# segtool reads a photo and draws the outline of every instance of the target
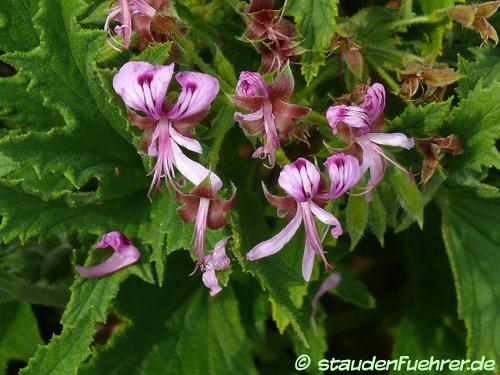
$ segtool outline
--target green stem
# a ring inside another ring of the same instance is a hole
[[[403,0],[401,1],[400,10],[400,14],[402,19],[410,19],[412,16],[413,0]]]
[[[174,40],[181,48],[193,61],[203,72],[217,78],[224,92],[231,93],[233,89],[223,78],[198,55],[193,44],[190,40],[180,33],[176,31],[172,31],[172,37]]]
[[[445,14],[443,10],[438,10],[429,15],[419,16],[414,17],[410,18],[407,18],[392,22],[387,26],[391,29],[397,29],[417,24],[423,24],[436,23],[442,20],[442,16]]]
[[[64,307],[67,303],[69,299],[69,291],[65,289],[39,286],[31,284],[19,278],[9,275],[4,274],[0,276],[0,290],[4,291],[15,300],[20,300],[35,304],[51,306]]]
[[[398,92],[400,88],[399,85],[390,75],[380,64],[375,63],[370,59],[366,60],[374,70],[375,69],[379,76],[386,81],[386,82],[390,87],[393,92]]]

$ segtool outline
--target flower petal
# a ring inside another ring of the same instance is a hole
[[[263,78],[258,72],[241,71],[238,82],[236,88],[236,92],[237,96],[242,97],[259,97],[266,98],[268,97],[269,87]]]
[[[408,137],[402,133],[370,133],[363,136],[373,142],[381,145],[385,145],[398,147],[402,147],[406,149],[410,149],[414,147],[415,143],[413,139]]]
[[[96,246],[96,248],[101,248],[112,247],[114,251],[113,255],[111,256],[104,262],[94,266],[88,267],[77,266],[76,270],[83,278],[90,278],[104,276],[112,273],[118,270],[136,262],[140,257],[140,252],[130,241],[126,236],[119,232],[115,231],[104,235],[101,241]]]
[[[203,274],[202,279],[205,286],[210,289],[210,296],[214,296],[219,293],[223,289],[219,286],[215,270],[206,270]]]
[[[305,281],[309,281],[311,276],[314,264],[314,259],[315,253],[312,246],[309,243],[309,241],[306,241],[304,251],[302,265],[302,273]]]
[[[174,159],[174,163],[179,172],[191,182],[195,185],[199,185],[210,173],[210,180],[214,191],[218,191],[223,185],[221,179],[214,173],[200,164],[190,159],[184,154],[176,143],[172,142],[172,148]]]
[[[320,207],[313,202],[310,202],[310,208],[313,215],[317,217],[320,221],[328,225],[333,226],[331,233],[334,238],[337,238],[343,233],[341,225],[338,219],[334,215]]]
[[[384,110],[386,101],[386,95],[385,91],[384,86],[379,83],[375,83],[368,88],[365,97],[364,102],[361,107],[366,110],[370,118],[370,122],[373,124],[383,121]]]
[[[211,254],[212,256],[212,264],[215,270],[223,270],[228,268],[230,264],[230,260],[227,256],[225,252],[225,247],[229,238],[227,237],[217,242]]]
[[[286,65],[280,70],[273,81],[271,86],[273,98],[274,97],[281,99],[288,99],[292,96],[294,89],[294,78],[292,73],[290,67],[289,61],[287,61]]]
[[[313,198],[317,193],[320,181],[320,174],[316,166],[306,159],[300,158],[294,162],[285,166],[281,172],[277,182],[281,187],[284,190],[297,201],[303,202]]]
[[[287,103],[279,99],[273,101],[273,113],[286,118],[295,119],[303,117],[309,114],[311,110],[310,108],[298,105]]]
[[[173,126],[169,128],[170,134],[170,135],[174,141],[176,143],[181,146],[182,146],[191,151],[201,154],[202,152],[202,147],[200,143],[195,139],[185,136],[176,131],[174,127]]]
[[[176,104],[170,109],[167,115],[172,121],[179,121],[193,116],[206,110],[219,92],[219,82],[213,77],[206,74],[195,72],[181,72],[176,75],[176,79],[181,86],[181,92]]]
[[[370,119],[368,113],[363,109],[359,107],[355,106],[337,105],[339,106],[331,106],[327,111],[326,116],[330,126],[334,134],[337,134],[337,128],[338,124],[343,123],[355,128],[369,128],[370,124]]]
[[[295,216],[290,223],[275,236],[261,243],[256,246],[246,254],[246,258],[251,261],[255,260],[272,255],[276,253],[282,249],[291,239],[294,235],[298,229],[302,221],[302,211],[300,207],[298,207],[297,212]]]
[[[328,193],[320,195],[323,200],[332,200],[338,198],[354,186],[359,180],[361,176],[361,169],[358,160],[354,156],[341,153],[329,157],[324,164],[328,171],[330,179],[330,188]]]
[[[295,200],[291,197],[282,197],[271,194],[268,190],[264,183],[262,183],[264,194],[266,198],[270,204],[277,208],[279,217],[285,217],[290,220],[292,220],[296,213],[297,204]]]

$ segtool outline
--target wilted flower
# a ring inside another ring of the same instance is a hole
[[[487,18],[491,17],[497,11],[500,6],[500,1],[493,1],[485,3],[465,6],[465,5],[452,7],[448,9],[448,13],[451,18],[460,23],[465,27],[470,29],[474,29],[479,32],[483,40],[484,44],[490,39],[494,41],[495,45],[497,45],[499,41],[498,34],[492,25],[488,22]]]
[[[453,155],[458,155],[463,153],[463,149],[460,141],[457,135],[453,134],[444,138],[432,137],[418,141],[418,147],[424,153],[424,157],[421,180],[422,184],[425,185],[429,182],[435,171],[439,165],[440,160],[444,157],[445,153],[449,153]]]
[[[219,286],[218,280],[216,275],[216,271],[226,270],[230,265],[230,260],[227,256],[225,252],[225,246],[229,238],[227,237],[219,241],[218,241],[211,253],[203,257],[200,262],[201,269],[203,272],[202,280],[206,287],[210,289],[210,295],[214,296],[223,289]]]
[[[410,150],[414,145],[414,140],[401,133],[379,133],[384,122],[385,90],[381,84],[376,83],[368,88],[363,103],[359,106],[351,106],[343,105],[331,106],[327,111],[326,116],[334,134],[337,134],[346,141],[351,142],[351,146],[342,151],[352,153],[362,162],[361,167],[362,175],[370,169],[370,177],[366,188],[367,198],[370,199],[369,191],[380,183],[385,173],[386,164],[387,160],[397,167],[408,173],[405,169],[387,155],[379,145],[399,146]]]
[[[455,82],[461,78],[460,74],[452,68],[448,67],[446,63],[434,63],[431,58],[426,58],[423,63],[412,61],[407,62],[404,70],[398,72],[398,78],[403,82],[400,89],[400,94],[406,98],[411,99],[422,85],[425,85],[422,101],[426,102],[432,100],[441,101],[444,93],[447,86]]]
[[[311,323],[315,332],[317,328],[316,325],[316,321],[315,319],[317,311],[319,299],[326,293],[330,290],[336,288],[340,283],[342,279],[341,274],[337,272],[334,272],[324,280],[319,289],[315,294],[311,302]]]
[[[203,259],[205,251],[205,238],[207,227],[214,230],[224,227],[228,222],[225,216],[226,212],[232,209],[236,201],[236,191],[233,191],[232,197],[228,200],[222,200],[217,197],[217,193],[222,187],[222,183],[212,183],[207,179],[194,188],[192,192],[187,194],[177,191],[176,194],[182,205],[177,211],[185,223],[190,223],[195,221],[194,244],[195,254],[199,261]]]
[[[334,35],[331,45],[331,51],[339,50],[339,58],[343,58],[348,67],[355,76],[361,79],[363,71],[363,58],[360,45],[353,40],[354,38],[347,34],[340,31],[340,27]]]
[[[104,28],[111,36],[116,45],[122,45],[128,49],[130,45],[131,35],[132,31],[136,31],[141,37],[153,43],[154,39],[151,30],[151,21],[158,11],[162,9],[166,6],[167,1],[163,0],[119,0],[117,6],[113,7],[108,10],[108,16],[105,22]],[[112,34],[111,30],[118,35],[122,35],[124,41],[123,44],[114,38]],[[120,25],[111,28],[111,22],[116,22]]]
[[[213,184],[222,186],[222,182],[216,175],[200,164],[190,159],[181,151],[180,146],[197,153],[202,153],[202,148],[199,142],[193,138],[188,129],[200,122],[207,114],[211,103],[219,91],[219,85],[217,80],[209,75],[196,72],[181,72],[176,74],[176,79],[182,88],[175,106],[164,102],[174,69],[174,64],[154,66],[145,62],[127,62],[114,77],[113,86],[129,108],[144,113],[145,118],[132,111],[128,111],[133,124],[144,130],[142,141],[142,147],[147,150],[149,156],[157,157],[156,166],[152,169],[153,178],[150,190],[160,186],[161,178],[165,178],[166,182],[176,186],[174,167],[191,182],[195,185],[200,184],[209,174]]]
[[[278,183],[283,190],[288,193],[288,197],[281,197],[270,194],[264,185],[264,190],[267,200],[277,208],[280,216],[285,216],[292,221],[275,236],[257,245],[246,254],[246,258],[251,261],[272,255],[278,252],[289,242],[303,221],[306,235],[302,269],[303,277],[307,282],[310,278],[314,262],[314,255],[320,256],[328,270],[331,267],[325,257],[322,246],[322,242],[314,218],[332,227],[331,234],[335,239],[342,234],[341,224],[335,216],[321,207],[326,201],[334,199],[342,195],[357,183],[360,177],[359,164],[356,158],[349,155],[338,154],[331,157],[324,164],[329,172],[331,183],[329,191],[325,192],[320,191],[321,176],[317,167],[308,160],[301,158],[283,168],[278,179]]]
[[[292,96],[294,88],[294,80],[288,64],[277,75],[272,84],[268,85],[259,73],[243,71],[240,75],[236,90],[236,94],[230,97],[233,103],[252,112],[248,114],[235,113],[234,118],[247,133],[251,135],[262,134],[263,146],[259,147],[253,154],[253,158],[268,158],[270,168],[275,166],[275,152],[280,146],[280,137],[286,139],[294,130],[292,126],[295,120],[305,116],[310,112],[309,108],[286,102]]]
[[[132,264],[136,262],[140,257],[140,252],[125,235],[117,231],[106,233],[101,240],[96,246],[96,248],[103,249],[103,248],[112,247],[114,252],[107,260],[100,264],[89,267],[76,266],[76,270],[80,275],[80,276],[86,278],[91,278],[105,276]]]
[[[262,55],[261,70],[266,73],[275,70],[279,70],[290,57],[299,55],[303,52],[298,43],[295,31],[295,27],[293,23],[283,18],[278,11],[274,10],[274,0],[252,0],[245,14],[245,18],[247,23],[247,28],[245,32],[245,37],[251,41],[259,42],[259,49]]]

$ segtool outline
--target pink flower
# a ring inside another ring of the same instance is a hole
[[[100,242],[96,246],[96,248],[103,249],[103,248],[112,247],[115,252],[107,260],[100,264],[89,267],[76,266],[76,270],[80,275],[80,276],[86,278],[91,278],[105,276],[119,270],[136,262],[140,257],[140,252],[125,235],[117,231],[106,233]]]
[[[275,155],[276,149],[280,148],[280,137],[286,139],[296,129],[291,129],[296,119],[306,116],[310,112],[309,108],[286,102],[292,96],[294,88],[294,81],[288,63],[277,75],[272,84],[268,85],[260,74],[253,72],[241,72],[236,89],[236,95],[231,97],[232,102],[236,105],[252,112],[248,114],[235,113],[234,118],[249,135],[262,134],[263,146],[259,147],[253,154],[253,158],[268,158],[268,167],[273,168],[275,164]]]
[[[387,155],[379,145],[386,145],[400,147],[407,149],[411,149],[414,145],[414,140],[401,133],[382,133],[378,132],[382,127],[384,119],[384,112],[386,97],[384,88],[380,83],[376,83],[367,89],[363,103],[359,106],[349,106],[343,105],[331,106],[327,111],[326,116],[334,134],[338,134],[345,139],[352,143],[354,147],[349,147],[344,151],[351,150],[355,153],[359,150],[361,155],[356,155],[362,161],[361,170],[362,174],[369,170],[370,174],[366,189],[367,198],[370,198],[369,192],[380,183],[384,176],[387,161],[399,168],[408,173],[405,169]]]
[[[222,200],[217,197],[217,193],[220,187],[215,187],[207,179],[193,189],[191,193],[187,194],[177,191],[176,194],[182,205],[177,211],[185,223],[190,223],[195,221],[194,244],[195,254],[199,261],[203,259],[205,252],[205,239],[207,227],[214,230],[224,227],[228,222],[225,216],[226,212],[232,209],[236,201],[236,192],[234,191],[232,197],[228,200]]]
[[[285,166],[279,176],[278,183],[283,190],[288,193],[288,197],[281,197],[270,194],[264,186],[264,192],[269,202],[278,208],[278,214],[292,220],[281,232],[271,238],[257,245],[246,254],[247,259],[251,261],[272,255],[281,250],[292,238],[302,223],[304,223],[306,237],[302,268],[302,275],[307,282],[310,278],[316,254],[320,256],[327,269],[331,267],[325,257],[322,246],[322,242],[316,225],[315,218],[333,228],[330,232],[335,239],[342,234],[342,228],[337,218],[321,207],[326,200],[335,199],[348,190],[358,182],[360,174],[354,171],[360,167],[357,159],[351,156],[338,154],[328,159],[325,164],[329,171],[331,182],[329,192],[320,192],[321,176],[317,167],[306,159],[300,158],[293,163]]]
[[[119,0],[118,5],[109,9],[107,18],[105,22],[104,28],[110,35],[115,45],[122,46],[128,49],[130,45],[131,38],[131,34],[133,30],[139,33],[141,37],[153,41],[153,37],[150,28],[150,24],[157,11],[163,8],[164,4],[164,0]],[[122,35],[124,42],[122,43],[115,39],[111,30],[118,35]],[[111,22],[116,22],[120,24],[111,29]],[[112,45],[116,50],[116,47]]]
[[[215,271],[219,271],[227,269],[230,265],[230,260],[227,256],[225,252],[225,246],[228,240],[228,236],[218,242],[215,246],[213,251],[209,254],[203,257],[200,263],[201,268],[203,272],[202,280],[206,287],[210,289],[210,295],[214,296],[219,293],[223,289],[219,286]]]
[[[136,111],[144,113],[145,118],[132,111],[129,112],[132,123],[144,130],[142,141],[142,145],[149,155],[157,158],[157,162],[151,173],[153,177],[150,191],[154,188],[159,188],[162,178],[176,188],[175,169],[195,185],[199,184],[210,174],[211,182],[220,189],[222,182],[219,177],[200,164],[188,158],[181,150],[180,146],[197,153],[202,153],[202,148],[200,144],[188,130],[202,120],[207,114],[211,103],[219,91],[219,85],[216,79],[208,75],[196,72],[181,72],[176,74],[176,79],[181,86],[181,90],[176,104],[171,105],[164,101],[173,74],[174,64],[153,66],[145,62],[127,62],[115,76],[113,82],[114,89],[122,98],[127,106]]]

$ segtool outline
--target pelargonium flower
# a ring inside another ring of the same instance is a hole
[[[140,252],[122,232],[114,231],[104,235],[101,240],[96,246],[96,248],[103,249],[109,247],[113,247],[114,253],[107,260],[100,264],[88,267],[77,266],[76,269],[80,276],[86,278],[90,278],[106,276],[134,263],[140,258]]]
[[[280,146],[280,137],[286,139],[290,135],[294,121],[305,116],[310,112],[309,108],[293,104],[287,102],[293,94],[294,86],[293,76],[288,65],[279,72],[270,86],[259,73],[243,71],[240,75],[236,90],[236,95],[231,96],[232,102],[236,105],[252,112],[248,114],[235,113],[234,118],[249,135],[262,134],[263,146],[259,147],[253,154],[253,158],[268,158],[268,165],[271,169],[275,164],[275,152]]]
[[[278,209],[279,216],[284,216],[291,220],[289,224],[275,236],[257,245],[246,254],[246,258],[251,261],[272,255],[281,250],[292,238],[303,222],[306,236],[302,267],[302,273],[305,280],[309,280],[312,272],[314,261],[314,256],[318,255],[323,261],[327,270],[331,267],[323,253],[322,240],[318,232],[315,218],[329,226],[333,226],[331,233],[335,239],[342,234],[341,224],[335,216],[321,207],[326,201],[338,198],[356,184],[360,178],[359,163],[354,156],[340,154],[329,157],[324,164],[330,175],[330,189],[325,192],[321,191],[321,176],[317,167],[309,161],[303,158],[299,158],[294,162],[285,166],[279,176],[278,183],[283,190],[288,193],[288,197],[281,197],[270,194],[264,186],[264,190],[267,200]]]
[[[414,145],[414,140],[401,133],[380,133],[384,120],[384,112],[386,97],[384,87],[377,82],[368,88],[363,103],[359,106],[338,105],[330,107],[327,111],[326,116],[334,134],[338,134],[342,138],[352,143],[344,152],[353,152],[362,162],[361,167],[362,175],[369,169],[370,175],[366,189],[367,198],[370,199],[369,192],[382,181],[385,171],[387,161],[409,174],[405,169],[387,155],[379,145],[387,145],[411,149]]]
[[[105,22],[104,29],[109,33],[115,44],[123,46],[128,49],[130,45],[132,31],[136,31],[143,39],[153,42],[154,40],[151,30],[151,22],[156,13],[166,6],[167,1],[163,0],[119,0],[118,5],[109,9],[107,18]],[[112,31],[118,35],[122,35],[123,39],[123,44],[114,38]],[[111,22],[116,22],[121,24],[111,29]]]
[[[284,18],[278,11],[274,10],[274,0],[252,0],[252,1],[246,12],[246,17],[247,27],[245,31],[245,37],[251,41],[259,42],[259,49],[262,55],[262,58],[260,70],[267,73],[281,68],[290,57],[300,55],[303,51],[298,42],[294,24]]]
[[[217,193],[221,189],[222,184],[212,183],[207,179],[194,188],[192,192],[188,194],[177,191],[176,194],[182,205],[177,211],[180,216],[185,223],[190,223],[195,221],[194,244],[195,254],[199,261],[203,259],[205,252],[205,239],[207,227],[214,230],[224,227],[228,222],[225,216],[226,212],[232,209],[236,201],[236,192],[234,189],[232,197],[228,200],[222,200],[217,197]]]
[[[148,155],[157,158],[156,164],[151,173],[153,177],[150,191],[154,188],[159,188],[162,177],[169,184],[177,186],[175,179],[175,169],[195,185],[200,184],[209,174],[213,184],[222,186],[222,181],[216,175],[200,164],[188,158],[182,151],[180,146],[197,153],[203,152],[201,145],[188,130],[202,120],[207,114],[211,103],[219,91],[219,85],[217,80],[209,75],[196,72],[180,72],[176,74],[176,79],[182,88],[175,106],[164,102],[174,69],[174,64],[154,66],[145,62],[127,62],[113,78],[113,86],[115,90],[122,98],[128,107],[146,115],[142,116],[132,111],[128,111],[133,124],[144,130],[142,141],[142,147],[147,151]]]
[[[212,252],[201,259],[200,265],[203,272],[202,280],[206,287],[210,289],[210,295],[214,296],[219,293],[223,289],[218,285],[218,280],[216,275],[216,271],[226,270],[230,265],[230,261],[229,257],[225,254],[225,246],[227,242],[229,237],[227,237],[217,242]]]

